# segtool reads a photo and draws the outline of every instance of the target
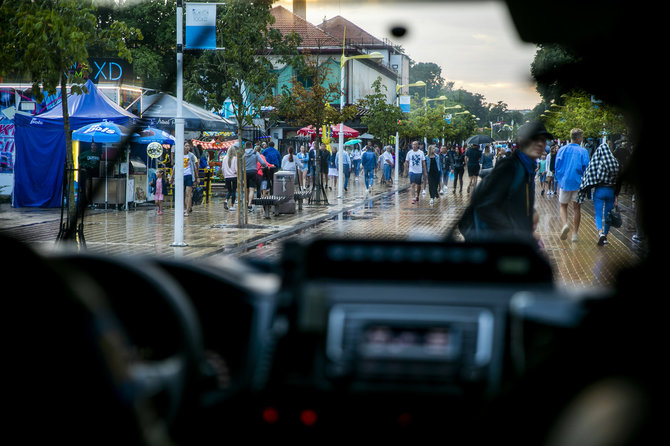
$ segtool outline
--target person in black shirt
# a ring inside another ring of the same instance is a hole
[[[478,145],[473,145],[466,151],[465,156],[469,178],[469,185],[467,189],[468,193],[472,191],[476,187],[479,173],[480,167],[481,152]]]
[[[453,193],[456,193],[457,186],[460,180],[460,187],[459,192],[462,193],[463,182],[463,178],[465,167],[465,157],[463,149],[461,147],[455,146],[449,152],[451,164],[454,174],[454,178]]]

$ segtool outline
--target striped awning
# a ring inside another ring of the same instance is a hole
[[[195,140],[191,140],[194,147],[200,145],[203,149],[210,150],[226,150],[231,147],[237,142],[237,140],[223,141],[215,141],[217,140],[209,141],[202,141],[193,139]]]

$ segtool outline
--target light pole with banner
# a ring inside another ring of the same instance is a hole
[[[399,176],[399,133],[400,132],[396,131],[395,142],[395,152],[394,175],[394,188],[397,192],[398,188]],[[396,85],[396,106],[400,107],[399,99],[399,95],[398,93],[400,89],[405,87],[426,86],[425,82],[421,81],[416,82],[411,84],[403,85]]]
[[[343,53],[341,57],[341,82],[340,87],[341,91],[340,104],[340,112],[342,112],[344,108],[345,98],[345,66],[347,61],[354,59],[380,59],[384,56],[378,52],[374,52],[366,54],[351,56],[345,56],[343,47]],[[343,176],[344,178],[343,165],[344,157],[343,152],[344,148],[343,135],[344,124],[343,121],[340,125],[339,139],[338,144],[339,157],[338,166],[338,194],[337,198],[343,198]]]
[[[184,128],[183,105],[183,53],[185,49],[216,49],[215,26],[217,3],[194,3],[177,0],[176,29],[176,56],[177,102],[175,121],[175,159],[173,172],[175,185],[174,224],[174,239],[171,246],[179,247],[188,246],[184,241]],[[183,21],[184,15],[183,8],[186,4],[186,46],[183,41],[184,25]]]

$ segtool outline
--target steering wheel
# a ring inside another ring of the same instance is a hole
[[[54,261],[67,271],[72,268],[96,282],[105,293],[105,298],[123,326],[127,343],[130,348],[127,372],[136,398],[149,400],[169,426],[175,421],[190,389],[196,384],[204,356],[204,351],[200,323],[182,287],[173,279],[149,260],[145,261],[136,258],[122,259],[85,254],[61,255]]]

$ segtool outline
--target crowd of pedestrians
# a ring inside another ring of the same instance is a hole
[[[496,231],[521,231],[533,235],[539,218],[535,210],[535,190],[541,197],[558,196],[561,240],[578,241],[581,222],[581,207],[585,200],[592,199],[595,213],[594,223],[598,232],[597,245],[606,245],[610,228],[606,216],[616,207],[621,189],[620,174],[630,155],[630,148],[623,143],[614,152],[606,142],[595,146],[590,139],[586,144],[583,131],[576,128],[570,132],[570,142],[559,144],[541,123],[529,123],[522,127],[514,144],[486,145],[433,144],[426,146],[419,141],[412,141],[407,148],[400,148],[397,160],[392,146],[381,147],[369,141],[364,147],[358,144],[348,146],[340,153],[337,146],[303,144],[297,150],[292,146],[283,147],[283,157],[272,142],[254,146],[250,141],[245,144],[244,158],[247,180],[248,209],[253,211],[252,199],[271,192],[274,173],[279,170],[293,172],[298,190],[311,190],[318,186],[328,190],[337,189],[338,181],[342,181],[343,190],[347,193],[350,181],[362,182],[368,196],[377,184],[381,187],[393,186],[396,163],[401,175],[408,178],[411,204],[418,204],[424,196],[431,206],[451,189],[453,194],[463,194],[465,172],[468,177],[465,193],[469,194],[479,230]],[[221,173],[225,180],[227,192],[224,205],[226,209],[235,210],[237,182],[236,151],[229,151],[221,162]],[[340,156],[343,164],[343,179],[339,171]]]
[[[627,161],[630,151],[624,143],[614,152],[605,141],[590,149],[584,140],[584,132],[577,128],[571,130],[569,142],[560,145],[541,123],[528,123],[520,129],[516,143],[513,147],[497,152],[492,169],[490,151],[485,149],[479,153],[476,147],[469,148],[465,153],[465,163],[470,177],[468,192],[474,190],[468,211],[470,215],[461,232],[466,232],[471,237],[485,233],[511,233],[537,237],[535,232],[539,216],[535,210],[535,192],[538,187],[540,197],[557,195],[560,220],[560,239],[578,243],[582,212],[581,207],[585,200],[592,199],[594,208],[594,223],[598,234],[596,242],[598,246],[606,245],[610,227],[607,216],[618,206],[618,198],[622,185],[620,176],[623,166]],[[488,178],[481,186],[477,188],[477,176]],[[477,175],[486,171],[487,175]],[[508,159],[514,162],[503,161]]]

